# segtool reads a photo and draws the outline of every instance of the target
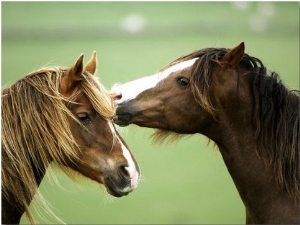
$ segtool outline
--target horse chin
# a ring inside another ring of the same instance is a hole
[[[124,192],[119,190],[116,186],[111,179],[107,178],[105,178],[105,180],[104,184],[108,193],[113,196],[116,197],[122,197],[127,195],[131,192]]]
[[[107,192],[111,195],[118,198],[122,197],[127,195],[129,193],[122,193],[117,191],[113,189],[108,189],[110,188],[106,187]]]

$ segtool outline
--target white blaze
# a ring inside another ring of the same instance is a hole
[[[127,161],[128,166],[124,168],[128,171],[127,172],[131,179],[131,185],[130,187],[126,187],[121,191],[126,192],[133,189],[134,189],[138,186],[139,178],[139,174],[137,170],[134,162],[130,153],[130,152],[123,143],[117,135],[116,136],[115,130],[112,124],[112,123],[109,122],[109,125],[113,134],[114,134],[117,140],[121,145],[123,155]]]
[[[188,60],[177,64],[172,66],[161,72],[157,73],[153,75],[138,79],[124,84],[113,87],[113,91],[116,95],[120,94],[123,96],[119,100],[115,100],[116,103],[119,104],[130,100],[133,99],[142,92],[146,90],[154,87],[161,81],[169,76],[174,72],[185,69],[193,65],[198,58],[193,58],[195,59]]]
[[[121,142],[123,154],[126,159],[127,159],[128,165],[128,166],[124,168],[126,169],[131,179],[131,189],[135,189],[138,185],[139,179],[139,175],[138,171],[137,171],[133,160],[129,151],[124,145],[122,142]]]

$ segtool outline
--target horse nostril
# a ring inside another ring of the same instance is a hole
[[[127,183],[131,182],[131,178],[126,168],[126,166],[120,166],[119,169],[119,174],[122,180],[126,182]]]
[[[122,96],[121,92],[114,92],[112,97],[113,99],[114,106],[117,107],[120,102],[122,98]]]
[[[122,96],[122,93],[120,92],[115,92],[113,95],[113,100],[116,101],[121,100]]]

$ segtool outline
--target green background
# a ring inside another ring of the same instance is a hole
[[[244,41],[247,53],[262,60],[269,70],[278,72],[284,83],[291,88],[299,89],[299,2],[250,2],[246,3],[218,2],[84,2],[2,2],[2,86],[8,85],[30,72],[44,66],[71,66],[82,52],[86,62],[95,49],[98,54],[98,75],[102,83],[109,89],[115,84],[153,74],[177,57],[198,49],[209,47],[225,47],[230,48]],[[176,142],[167,142],[161,145],[152,144],[150,138],[151,130],[132,125],[126,128],[118,128],[134,154],[142,170],[142,176],[137,190],[125,197],[119,198],[110,197],[100,185],[86,179],[80,179],[75,183],[63,174],[57,171],[57,177],[60,187],[46,175],[39,189],[52,206],[56,214],[67,223],[104,224],[198,224],[205,223],[240,224],[245,222],[244,207],[219,153],[212,143],[208,144],[208,138],[198,134],[181,139]],[[42,216],[37,216],[37,223],[57,223],[44,212]],[[21,223],[29,223],[23,215]]]

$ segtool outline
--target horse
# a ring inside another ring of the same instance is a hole
[[[217,146],[245,206],[247,224],[272,223],[299,223],[299,138],[300,140],[299,129],[300,102],[299,91],[288,89],[278,77],[277,72],[268,72],[262,61],[245,53],[245,46],[243,42],[233,48],[206,48],[192,52],[175,60],[155,74],[119,85],[115,85],[111,90],[117,110],[113,121],[122,127],[133,123],[142,127],[157,128],[153,134],[153,140],[162,142],[168,137],[175,139],[181,135],[199,133],[210,139]]]
[[[38,188],[50,163],[53,163],[73,179],[77,173],[104,185],[108,193],[116,197],[124,196],[131,192],[137,187],[140,175],[139,167],[133,155],[124,141],[117,132],[112,121],[115,110],[112,98],[109,93],[97,79],[95,75],[97,64],[96,51],[84,66],[83,61],[83,53],[70,68],[55,67],[51,68],[42,68],[27,75],[8,87],[2,89],[2,178],[2,224],[15,224],[20,222],[21,215],[25,212],[31,223],[35,223],[34,217],[28,206],[36,194],[37,196],[38,204],[49,212],[50,208],[43,197],[39,193]],[[51,215],[56,216],[51,210]]]

